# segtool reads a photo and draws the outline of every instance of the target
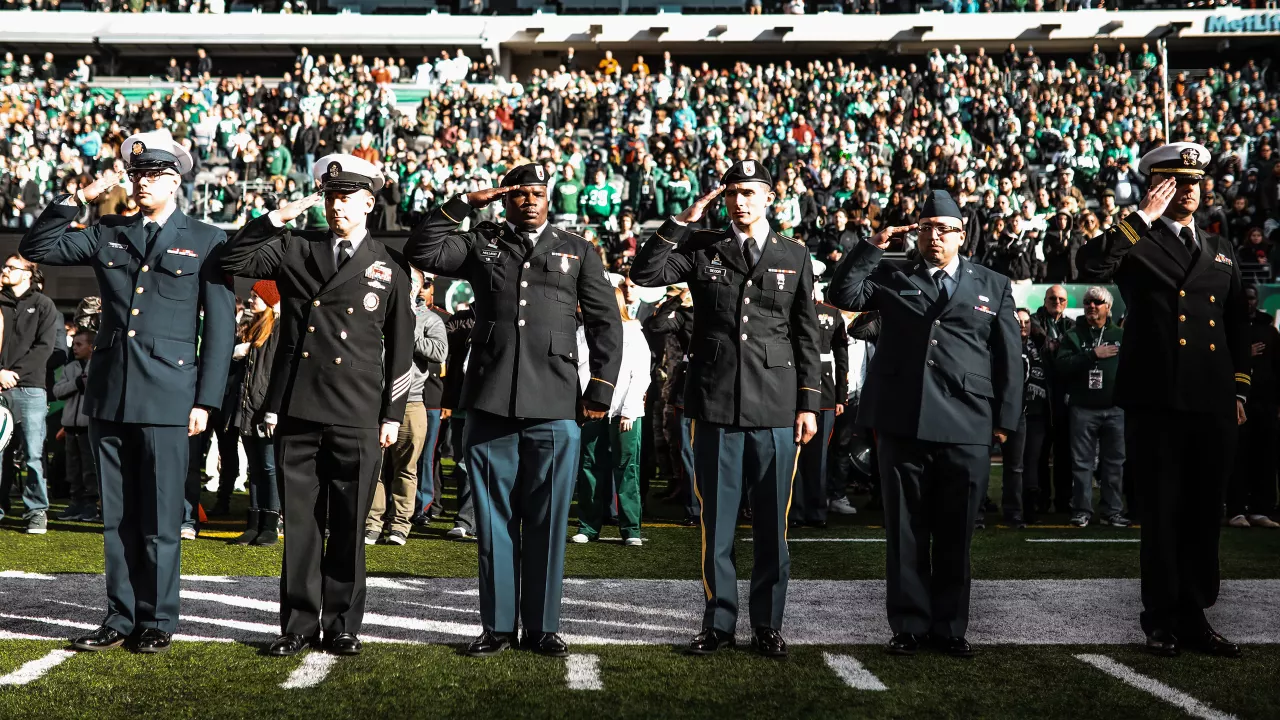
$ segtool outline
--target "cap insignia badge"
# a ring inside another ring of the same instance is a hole
[[[539,181],[544,181],[546,178],[545,169],[540,165],[535,165],[534,168],[535,173]]]
[[[743,161],[742,166],[743,171],[745,175],[750,176],[754,176],[756,173],[756,167],[754,161]]]
[[[135,156],[142,154],[146,149],[145,144],[140,141],[135,141],[131,149],[131,154]]]
[[[1180,154],[1184,166],[1193,167],[1197,165],[1199,160],[1199,153],[1197,149],[1193,148],[1185,148]]]
[[[327,171],[330,177],[336,178],[339,174],[341,170],[341,166],[338,162],[334,161],[329,164]]]

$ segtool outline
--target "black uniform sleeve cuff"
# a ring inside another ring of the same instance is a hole
[[[462,194],[452,198],[448,201],[440,208],[440,212],[452,222],[459,224],[469,215],[472,209],[469,203],[464,200]]]
[[[686,240],[690,233],[690,229],[688,225],[683,225],[676,223],[673,219],[668,218],[655,234],[655,237],[673,245],[678,246]]]
[[[1135,211],[1128,214],[1117,226],[1120,232],[1129,240],[1131,244],[1136,244],[1141,237],[1150,229],[1150,224],[1143,219],[1142,215]]]
[[[797,396],[797,412],[812,412],[817,413],[821,411],[822,407],[822,394],[821,389],[817,389],[805,387],[800,387]]]

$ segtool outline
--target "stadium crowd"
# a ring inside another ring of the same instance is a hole
[[[1100,521],[1124,526],[1123,427],[1107,393],[1090,393],[1093,369],[1106,373],[1122,332],[1105,287],[1088,290],[1081,320],[1068,318],[1065,283],[1083,281],[1074,258],[1082,244],[1122,219],[1147,190],[1136,159],[1163,142],[1160,72],[1150,46],[1048,59],[1014,44],[1001,54],[936,50],[899,68],[838,61],[680,66],[670,57],[582,61],[570,50],[555,69],[505,76],[462,51],[422,60],[300,53],[281,81],[220,76],[204,51],[157,74],[178,85],[138,102],[85,86],[95,73],[91,56],[61,68],[52,54],[0,60],[0,226],[24,231],[55,194],[81,189],[111,170],[120,183],[94,199],[76,221],[88,225],[104,215],[136,213],[119,146],[133,132],[163,127],[191,152],[197,166],[184,177],[182,207],[190,214],[233,228],[309,193],[315,158],[343,150],[376,165],[389,180],[376,199],[374,230],[413,228],[445,199],[493,185],[515,165],[537,161],[548,173],[554,221],[591,239],[619,286],[623,317],[641,327],[650,352],[645,437],[637,461],[644,486],[653,474],[684,505],[679,373],[689,331],[655,323],[689,305],[687,294],[674,287],[660,304],[643,303],[623,277],[650,223],[680,212],[717,184],[731,162],[756,158],[776,180],[770,218],[776,231],[804,242],[823,278],[850,249],[883,226],[910,224],[927,192],[946,188],[962,205],[968,239],[963,254],[1019,283],[1050,282],[1043,309],[1022,316],[1028,373],[1027,426],[1004,446],[1006,489],[1019,474],[1029,502],[1005,501],[1005,521],[1024,524],[1051,507],[1081,526],[1091,522],[1095,444],[1099,446]],[[1199,219],[1204,229],[1231,239],[1246,280],[1269,283],[1275,277],[1280,227],[1279,107],[1263,67],[1251,61],[1172,77],[1170,141],[1195,139],[1213,151]],[[433,311],[444,324],[448,358],[423,359],[424,408],[434,413],[419,456],[413,518],[421,524],[438,509],[440,475],[430,470],[460,437],[449,409],[448,377],[460,378],[469,318],[464,304],[449,316],[428,277],[420,290],[419,317]],[[1241,442],[1241,479],[1230,510],[1231,523],[1269,525],[1276,502],[1273,424],[1254,442]],[[853,512],[845,492],[850,482],[875,483],[853,470],[863,444],[849,412],[833,446],[832,510]],[[240,341],[247,359],[270,338],[270,288],[262,286],[244,304]],[[93,325],[88,311],[66,325],[52,316],[43,329],[54,366],[77,361],[78,332]],[[39,289],[38,270],[17,256],[7,262],[0,302],[8,313]],[[874,323],[845,316],[852,338],[848,405],[856,405],[862,369],[874,345]],[[29,431],[9,452],[26,453],[28,512],[44,507],[40,444]],[[215,424],[225,477],[233,477],[237,431],[233,403]],[[1261,366],[1278,357],[1274,321],[1258,310],[1255,352]],[[55,382],[84,369],[70,366],[60,372],[28,373],[15,387],[60,394]],[[94,517],[89,481],[82,481],[72,517]],[[5,338],[0,383],[23,345]],[[268,464],[261,453],[248,457],[253,477],[265,477]],[[296,221],[304,228],[324,227],[323,212],[312,212]],[[463,509],[450,534],[466,538],[472,531]],[[231,484],[223,481],[215,512],[225,512]],[[423,96],[416,108],[406,111],[397,96]],[[1255,368],[1254,392],[1264,388],[1265,369]],[[253,384],[248,375],[228,385],[237,392]],[[254,509],[273,512],[267,496]],[[190,534],[200,513],[192,502]],[[722,206],[709,222],[724,224]],[[1261,402],[1275,402],[1273,384]]]

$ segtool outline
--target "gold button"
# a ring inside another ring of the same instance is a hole
[[[353,314],[354,310],[350,307],[346,309],[346,312],[348,315]]]
[[[1216,325],[1215,321],[1214,320],[1210,320],[1209,323],[1210,327],[1215,327]]]
[[[145,272],[144,273],[149,271],[149,266],[145,265],[141,267],[141,272]]]
[[[309,352],[303,351],[302,356],[305,360],[305,358],[309,358]]]
[[[140,311],[139,309],[135,308],[131,310],[131,314],[135,316],[139,315]]]
[[[531,267],[530,263],[526,262],[523,266],[525,269],[529,269]]]
[[[346,331],[341,331],[340,334],[340,339],[346,340],[348,336]]]
[[[319,307],[321,303],[320,302],[319,300],[314,300],[313,302],[313,306],[315,307]]]
[[[748,337],[746,334],[742,334],[741,336],[741,340],[745,341],[749,338]]]
[[[127,337],[132,337],[136,336],[136,331],[134,330],[129,330],[127,334],[129,336]]]
[[[1186,340],[1185,338],[1179,340],[1179,343],[1181,346],[1185,346],[1187,341]]]
[[[519,302],[520,307],[521,306],[526,306],[527,304],[527,300],[523,299],[522,298]]]
[[[313,326],[309,326],[308,328],[308,332],[310,333],[314,333],[315,329],[315,327]]]
[[[752,282],[753,281],[749,280],[746,283],[747,288],[752,286]]]
[[[114,266],[114,262],[110,261],[109,260],[108,265],[109,267]]]
[[[1211,303],[1216,301],[1216,300],[1215,296],[1211,295],[1210,294],[1209,299]]]
[[[522,286],[520,287],[526,287],[528,286],[528,282],[526,281],[521,281],[520,285]]]
[[[744,323],[748,322],[749,319],[748,316],[743,315],[745,316],[742,316],[742,322]]]
[[[751,299],[750,298],[744,298],[743,301],[744,304],[749,305],[751,301]]]
[[[335,365],[339,365],[342,363],[342,359],[339,357],[340,358],[335,358],[334,363]]]
[[[137,287],[136,289],[136,293],[138,294],[142,294],[144,292],[144,288],[142,287]]]
[[[1210,344],[1209,347],[1210,351],[1214,351],[1216,350],[1216,346],[1214,344]]]
[[[1179,321],[1181,322],[1185,322],[1186,318],[1186,316],[1184,315],[1179,315]]]
[[[1186,294],[1184,289],[1179,291],[1179,296],[1181,297],[1185,297]]]

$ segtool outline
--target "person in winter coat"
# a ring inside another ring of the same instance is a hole
[[[246,361],[235,426],[239,428],[248,463],[249,503],[247,527],[244,533],[230,542],[237,545],[276,545],[280,534],[280,500],[277,482],[273,441],[270,430],[263,420],[267,409],[267,396],[279,335],[276,327],[280,295],[273,281],[261,280],[252,287],[247,306],[254,316],[253,320],[242,327],[233,355]]]
[[[1074,227],[1074,219],[1068,212],[1058,212],[1051,221],[1043,239],[1044,271],[1043,282],[1054,283],[1075,282],[1078,275],[1075,260],[1078,249],[1084,245],[1088,239]]]
[[[84,407],[84,392],[96,331],[81,328],[76,332],[71,345],[72,359],[64,366],[62,376],[53,386],[54,397],[64,401],[62,419],[65,447],[65,475],[70,488],[71,504],[58,518],[64,521],[102,522],[98,506],[99,492],[97,475],[88,433],[89,418]]]
[[[631,316],[622,291],[619,287],[615,292],[623,325],[623,347],[622,362],[609,411],[604,418],[587,422],[582,426],[581,460],[578,481],[579,532],[570,539],[575,543],[584,543],[598,539],[607,508],[614,496],[615,484],[619,515],[619,530],[626,546],[641,546],[640,449],[641,425],[645,407],[644,397],[650,383],[650,350],[639,320]],[[578,331],[579,382],[585,388],[591,377],[585,333],[581,326]]]

